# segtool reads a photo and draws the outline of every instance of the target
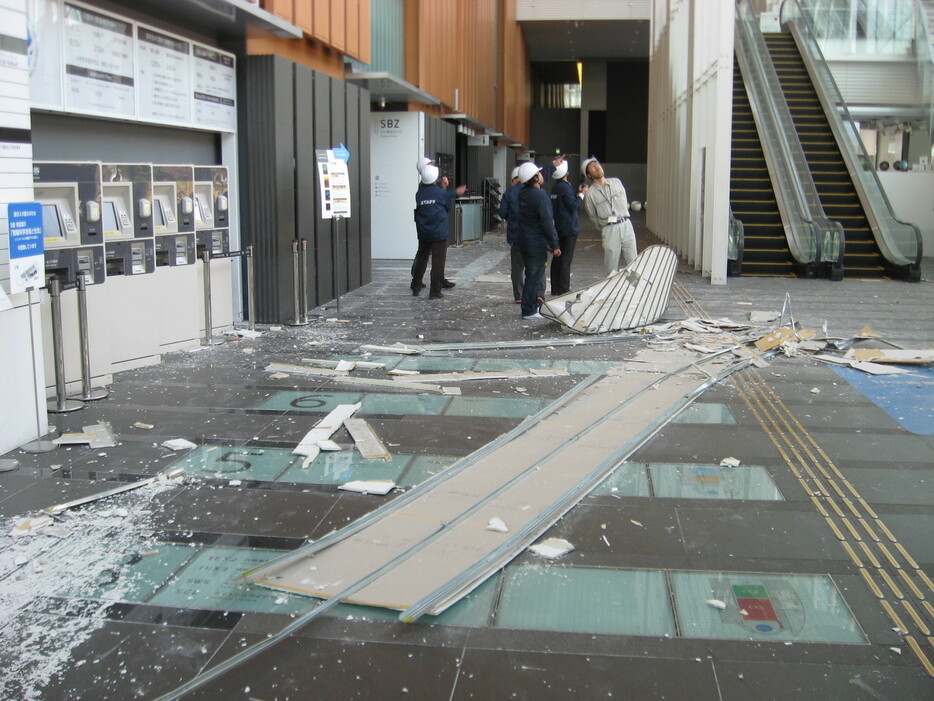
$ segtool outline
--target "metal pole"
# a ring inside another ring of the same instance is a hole
[[[28,453],[42,453],[49,452],[58,447],[53,441],[42,439],[41,422],[39,404],[40,398],[37,393],[35,407],[36,429],[37,435],[35,440],[27,443],[19,448]],[[28,297],[27,302],[27,308],[29,316],[30,342],[30,351],[33,374],[33,383],[34,391],[38,384],[35,347],[33,316],[32,287],[27,290]]]
[[[340,237],[339,233],[340,229],[340,222],[342,218],[340,215],[334,217],[332,254],[335,279],[335,286],[336,308],[339,313],[340,310],[341,285],[340,282]]]
[[[61,301],[61,280],[54,276],[49,282],[51,313],[52,335],[56,392],[56,398],[47,402],[47,408],[50,413],[68,413],[84,408],[84,404],[79,401],[72,401],[66,399],[62,320]]]
[[[201,345],[208,346],[219,345],[223,341],[213,338],[212,302],[211,297],[211,268],[210,266],[211,254],[210,250],[206,249],[202,253],[203,268],[204,306],[204,319],[205,325],[204,336]]]
[[[293,326],[305,325],[301,318],[300,305],[300,271],[299,244],[299,240],[293,240],[291,244],[293,272],[293,317],[284,323],[288,325]]]
[[[308,324],[308,308],[307,285],[307,250],[308,248],[306,239],[301,239],[300,274],[300,295],[299,300],[300,304],[299,309],[299,321],[303,324]]]
[[[81,395],[75,395],[71,398],[85,401],[97,401],[107,397],[110,393],[104,389],[92,390],[91,383],[87,302],[87,280],[85,271],[78,273],[77,290],[79,331],[79,339],[81,355],[81,368],[82,390]]]
[[[247,264],[247,276],[248,312],[249,328],[251,331],[255,330],[255,312],[254,297],[255,291],[254,287],[255,283],[254,274],[254,259],[253,261],[254,247],[251,245],[246,248]]]

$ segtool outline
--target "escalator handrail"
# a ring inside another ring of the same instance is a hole
[[[839,228],[838,224],[829,220],[823,210],[800,142],[766,45],[758,26],[758,15],[752,8],[748,0],[737,0],[736,35],[737,59],[744,70],[744,82],[769,165],[777,202],[782,213],[786,237],[792,257],[799,263],[810,264],[827,259],[827,253],[822,248],[825,231]],[[842,248],[838,253],[842,257]]]
[[[912,223],[898,219],[874,168],[865,169],[862,164],[872,162],[853,119],[825,60],[816,37],[809,8],[797,0],[784,0],[780,10],[780,24],[790,28],[812,81],[858,195],[877,245],[886,261],[898,267],[912,266],[919,269],[923,252],[923,239],[919,228]],[[906,234],[914,240],[914,256],[900,250],[889,227],[892,222],[907,228]],[[874,198],[881,201],[882,212],[875,204]],[[847,139],[847,128],[851,132]]]

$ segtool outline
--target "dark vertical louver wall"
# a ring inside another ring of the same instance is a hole
[[[279,323],[293,317],[293,283],[291,242],[303,238],[308,242],[307,286],[309,307],[318,306],[371,280],[369,176],[369,94],[359,88],[276,56],[247,57],[239,66],[241,110],[240,133],[241,216],[243,245],[254,244],[256,279],[256,313],[258,322]],[[315,150],[333,147],[343,142],[351,153],[350,166],[352,217],[339,223],[321,219]],[[333,245],[339,239],[338,255]]]

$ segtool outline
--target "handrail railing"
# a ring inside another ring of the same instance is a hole
[[[737,4],[736,25],[737,59],[744,73],[744,82],[762,143],[791,254],[797,263],[809,266],[822,262],[830,263],[837,278],[841,272],[844,243],[842,226],[825,215],[780,84],[759,26],[759,17],[748,0],[739,0]]]
[[[862,205],[880,252],[888,263],[898,268],[909,268],[909,277],[919,273],[922,254],[922,237],[918,226],[898,219],[883,188],[854,121],[851,116],[822,53],[813,29],[813,19],[809,8],[796,0],[787,0],[781,5],[780,16],[782,26],[789,26],[797,44]]]

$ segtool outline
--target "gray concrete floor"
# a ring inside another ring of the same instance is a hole
[[[669,423],[613,476],[616,481],[581,501],[547,533],[571,540],[576,550],[554,563],[524,553],[446,617],[404,625],[385,612],[349,607],[320,620],[189,696],[208,699],[404,698],[437,699],[697,698],[932,698],[934,685],[921,660],[934,660],[930,578],[934,578],[934,437],[929,432],[933,375],[924,369],[903,387],[878,390],[893,403],[876,402],[844,374],[807,357],[777,357],[769,365],[716,384],[699,399],[695,418]],[[374,261],[373,282],[312,313],[312,323],[194,353],[168,354],[161,365],[118,374],[109,398],[54,420],[61,431],[108,420],[120,443],[112,448],[69,447],[38,456],[13,451],[19,470],[0,475],[0,510],[10,526],[36,510],[183,466],[190,477],[86,505],[59,518],[67,532],[4,538],[0,559],[0,698],[154,698],[283,627],[315,601],[246,586],[235,574],[336,529],[394,498],[338,492],[339,482],[389,473],[406,487],[481,447],[594,372],[602,372],[646,347],[642,337],[606,345],[505,348],[388,359],[402,367],[445,370],[560,364],[575,368],[569,377],[476,383],[462,388],[476,410],[462,411],[380,388],[347,387],[316,377],[270,378],[267,363],[358,355],[359,344],[501,342],[564,337],[549,321],[521,321],[508,284],[489,276],[509,273],[508,248],[493,234],[480,244],[449,249],[447,276],[458,284],[441,301],[409,294],[409,261]],[[934,288],[929,282],[737,278],[715,287],[683,263],[666,319],[700,316],[745,321],[750,310],[780,310],[789,294],[791,315],[803,326],[846,340],[868,325],[880,337],[906,348],[932,348]],[[289,451],[334,402],[356,401],[396,459],[375,465],[333,457],[304,472]],[[600,279],[602,251],[586,228],[575,255],[573,287]],[[188,438],[198,447],[177,453],[160,446],[172,438]],[[742,460],[742,476],[717,469],[727,455]],[[720,597],[730,606],[722,612],[705,602]],[[929,260],[923,278],[934,279]]]

